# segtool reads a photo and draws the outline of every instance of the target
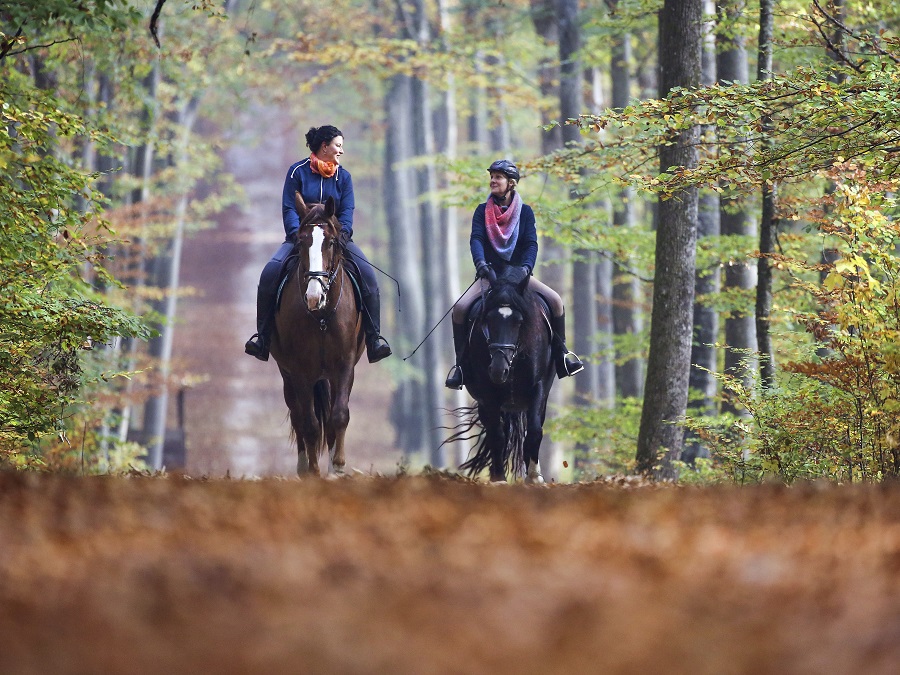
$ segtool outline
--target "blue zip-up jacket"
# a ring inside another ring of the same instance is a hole
[[[308,157],[290,166],[284,183],[282,208],[284,229],[287,237],[291,237],[299,228],[300,218],[295,206],[294,192],[298,190],[307,204],[324,203],[329,196],[334,197],[336,204],[336,215],[341,225],[342,231],[352,238],[353,230],[353,214],[355,205],[351,174],[339,165],[336,174],[329,179],[311,172],[310,161]]]
[[[515,248],[509,261],[504,260],[496,251],[488,238],[485,222],[485,215],[486,203],[482,203],[475,210],[472,220],[472,231],[470,237],[470,248],[473,260],[477,268],[479,261],[485,261],[491,265],[495,272],[499,273],[508,265],[522,266],[526,265],[533,271],[536,262],[538,247],[535,218],[532,208],[526,204],[522,205],[519,226],[519,233]]]

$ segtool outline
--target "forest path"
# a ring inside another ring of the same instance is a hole
[[[296,469],[296,450],[291,438],[280,375],[273,360],[263,363],[244,354],[243,345],[255,330],[256,290],[260,272],[284,238],[281,220],[281,193],[287,168],[300,157],[303,133],[285,113],[270,109],[248,113],[244,126],[246,136],[235,138],[225,153],[225,169],[234,175],[246,194],[246,204],[226,210],[215,218],[216,226],[189,236],[185,241],[180,275],[182,284],[199,292],[180,299],[173,351],[176,366],[209,378],[186,391],[185,420],[187,451],[186,472],[193,476],[293,476]],[[364,359],[357,367],[356,381],[351,399],[351,420],[347,438],[347,469],[393,473],[402,455],[393,447],[393,430],[387,421],[390,387],[383,365],[371,366]],[[169,415],[170,428],[177,418],[172,404]]]
[[[897,486],[681,489],[583,484],[533,488],[476,484],[437,478],[229,481],[97,477],[77,478],[7,472],[0,481],[0,673],[236,673],[591,673],[691,675],[837,673],[894,674],[900,659],[900,490]]]

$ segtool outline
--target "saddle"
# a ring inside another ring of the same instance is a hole
[[[275,307],[276,311],[279,309],[285,285],[297,266],[299,259],[296,254],[292,254],[285,259],[280,270],[275,302]],[[355,261],[345,257],[343,263],[350,279],[352,283],[353,291],[357,309],[358,312],[362,306],[362,295],[360,281],[360,273]]]

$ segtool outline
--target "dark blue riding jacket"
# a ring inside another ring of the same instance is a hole
[[[491,265],[495,272],[499,273],[508,265],[522,266],[526,265],[533,270],[535,266],[538,249],[538,243],[534,212],[530,206],[523,204],[520,215],[519,232],[515,248],[509,261],[504,260],[496,251],[488,238],[485,222],[486,203],[482,203],[475,210],[472,220],[472,231],[470,237],[470,249],[476,269],[480,261],[485,261]]]
[[[311,171],[309,157],[290,166],[284,183],[282,207],[284,228],[288,239],[299,229],[300,218],[295,205],[294,191],[299,191],[307,205],[315,203],[324,203],[329,196],[334,197],[336,204],[336,216],[340,223],[342,231],[353,237],[353,214],[355,205],[351,174],[339,165],[334,176],[328,179]]]

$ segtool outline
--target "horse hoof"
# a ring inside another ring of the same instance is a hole
[[[527,485],[541,485],[545,484],[545,481],[540,473],[533,476],[531,475],[526,476],[524,482]]]

